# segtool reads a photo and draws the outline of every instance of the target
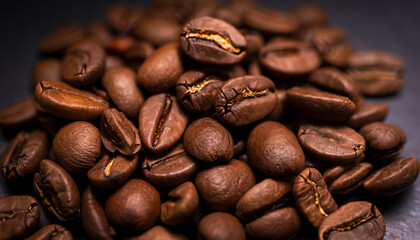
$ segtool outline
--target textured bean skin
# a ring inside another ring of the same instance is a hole
[[[45,226],[26,239],[27,240],[73,240],[73,237],[71,233],[67,229],[60,225],[56,224],[53,224]]]
[[[243,227],[239,220],[235,217],[227,213],[219,212],[214,212],[204,217],[200,222],[198,228],[201,238],[209,240],[245,240],[246,238],[245,232]]]

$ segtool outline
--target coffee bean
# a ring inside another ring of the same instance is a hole
[[[356,130],[360,129],[362,127],[367,124],[375,122],[382,121],[386,118],[389,109],[387,104],[379,103],[375,103],[371,104],[365,104],[359,107],[353,115],[347,120],[346,124]]]
[[[122,54],[129,50],[134,44],[135,43],[135,39],[133,37],[125,36],[119,36],[112,39],[106,43],[106,49],[110,52],[112,52],[116,54]]]
[[[240,222],[237,218],[227,213],[221,212],[214,212],[204,217],[200,222],[198,228],[201,239],[212,240],[245,240],[246,238],[244,228]]]
[[[14,103],[0,110],[0,126],[4,127],[19,128],[30,126],[36,119],[37,112],[35,106],[35,101],[34,97],[29,97]]]
[[[105,63],[105,52],[103,48],[98,44],[91,40],[88,39],[78,42],[67,49],[63,59],[62,66],[61,70],[63,79],[69,83],[74,86],[85,86],[89,85],[93,83],[103,74]]]
[[[80,194],[76,184],[70,175],[61,167],[56,163],[47,159],[45,159],[40,162],[39,172],[34,175],[33,183],[36,194],[42,199],[42,204],[60,220],[68,220],[74,217],[78,213],[80,204]]]
[[[400,158],[390,163],[390,164],[375,171],[363,181],[363,186],[367,192],[373,195],[378,196],[388,196],[393,195],[405,190],[414,183],[419,173],[419,162],[417,158],[413,157],[411,158]]]
[[[123,60],[119,57],[114,55],[108,54],[107,54],[105,58],[105,63],[104,72],[110,70],[112,68],[117,67],[125,65],[124,64]]]
[[[239,30],[243,35],[244,36],[247,43],[246,48],[246,56],[244,62],[249,62],[253,59],[257,58],[260,50],[264,45],[264,39],[261,33],[257,32],[259,31],[250,30],[243,28]],[[249,74],[252,75],[254,74]]]
[[[307,4],[301,4],[297,5],[292,9],[292,13],[294,13],[298,19],[300,23],[300,27],[304,29],[315,27],[322,27],[326,25],[328,21],[328,17],[327,14],[324,9],[320,6],[319,5],[306,3]]]
[[[62,118],[74,120],[93,120],[99,117],[105,109],[109,107],[108,102],[102,98],[90,92],[77,89],[63,82],[53,81],[42,81],[37,86],[35,92],[35,96],[42,107],[49,113]]]
[[[32,87],[36,87],[39,82],[44,81],[60,81],[61,79],[61,61],[58,59],[52,58],[48,58],[40,61],[33,67],[31,77]]]
[[[220,19],[236,27],[241,26],[242,24],[242,17],[235,9],[228,7],[220,7],[216,9],[213,15],[215,18]]]
[[[173,226],[178,225],[183,223],[190,218],[191,218],[194,213],[198,207],[199,203],[199,199],[197,191],[193,183],[191,182],[186,182],[171,190],[168,194],[170,199],[161,205],[160,220],[166,225]]]
[[[37,225],[41,215],[40,208],[38,202],[34,198],[30,196],[21,195],[19,196],[11,196],[0,198],[0,229],[1,235],[0,239],[21,239],[29,234]]]
[[[41,41],[39,45],[39,51],[44,54],[52,54],[57,53],[62,51],[71,45],[79,41],[85,37],[85,31],[82,26],[76,25],[69,25],[58,29],[52,32],[48,35],[44,37]]]
[[[267,73],[280,78],[296,78],[305,76],[319,67],[321,63],[321,58],[313,47],[306,43],[294,40],[283,38],[279,38],[271,41],[260,50],[259,55],[259,60],[262,67]]]
[[[250,167],[246,163],[233,159],[229,163],[212,167],[204,170],[197,174],[195,181],[196,186],[203,200],[214,210],[228,210],[235,206],[244,193],[250,189],[255,183],[255,177]]]
[[[400,58],[390,53],[378,51],[365,51],[363,52],[359,52],[352,55],[349,60],[348,72],[355,80],[359,85],[363,94],[370,96],[381,96],[395,94],[402,86],[404,79],[405,64]]]
[[[362,136],[352,129],[343,125],[337,125],[329,124],[331,125],[316,123],[307,123],[300,126],[297,135],[302,148],[313,157],[319,160],[330,163],[344,165],[362,161],[366,155],[364,153],[366,148],[365,140]]]
[[[295,33],[299,28],[299,22],[297,18],[294,14],[278,11],[270,9],[266,9],[255,7],[247,8],[243,15],[243,20],[245,25],[252,29],[259,31],[266,34],[277,35],[289,35]]]
[[[106,216],[105,211],[102,205],[99,201],[92,188],[89,184],[85,189],[82,196],[81,211],[81,219],[83,227],[86,233],[90,239],[94,239],[113,240],[112,236],[114,233],[112,228],[109,224]]]
[[[341,122],[347,120],[356,110],[356,104],[347,97],[316,89],[312,87],[294,87],[291,89],[287,90],[287,103],[291,105],[295,110],[304,115],[313,119],[331,122]]]
[[[125,182],[133,174],[137,167],[138,163],[138,155],[131,156],[119,155],[115,155],[109,156],[105,154],[87,173],[87,177],[92,185],[99,188],[113,188],[119,186]]]
[[[362,185],[362,181],[366,178],[373,168],[373,164],[363,162],[358,164],[347,169],[346,167],[339,175],[337,170],[334,171],[335,168],[342,168],[342,166],[337,166],[327,170],[324,173],[324,178],[328,180],[328,187],[329,191],[333,194],[342,195],[347,194]]]
[[[401,152],[406,141],[406,136],[403,130],[396,126],[380,122],[374,122],[364,126],[359,132],[365,138],[366,142],[367,149],[369,153],[374,159],[383,160],[389,160],[396,156]]]
[[[188,240],[188,238],[184,235],[170,231],[167,229],[161,226],[157,225],[145,232],[138,236],[130,238],[127,238],[127,240],[157,240],[161,239],[168,240]]]
[[[260,124],[255,127],[248,136],[247,147],[247,152],[250,164],[257,169],[268,175],[273,176],[295,175],[302,171],[305,166],[305,156],[294,134],[286,127],[280,123],[269,121]]]
[[[277,98],[274,93],[275,89],[274,83],[269,79],[263,76],[255,76],[247,75],[249,76],[244,76],[233,78],[225,82],[223,86],[217,91],[214,101],[215,110],[218,117],[224,123],[234,126],[243,126],[255,122],[264,118],[274,110],[277,104]]]
[[[202,118],[195,121],[189,125],[184,134],[183,143],[188,153],[198,160],[206,162],[216,162],[214,161],[226,162],[230,160],[233,156],[234,150],[234,144],[232,136],[222,125],[215,120],[211,118]]]
[[[246,54],[245,49],[246,45],[246,41],[242,34],[234,27],[225,21],[206,16],[203,16],[192,20],[183,26],[180,37],[180,45],[182,52],[194,60],[205,64],[220,65],[232,65],[238,63],[243,60]]]
[[[20,131],[4,150],[0,158],[0,171],[4,178],[10,181],[16,181],[31,177],[38,170],[41,160],[47,157],[49,149],[49,143],[47,135],[43,130],[33,130],[32,132]]]
[[[143,174],[146,179],[151,183],[155,185],[162,186],[173,186],[181,183],[193,177],[198,170],[198,165],[194,159],[186,152],[182,144],[178,144],[178,145],[169,151],[164,153],[158,154],[149,154],[144,160],[142,166]]]
[[[182,57],[177,43],[171,43],[162,46],[157,49],[152,55],[145,60],[138,70],[137,75],[137,80],[140,85],[145,89],[150,92],[155,93],[159,93],[167,91],[175,87],[176,83],[178,79],[184,71],[184,65],[183,67]]]
[[[300,212],[307,220],[313,227],[318,228],[321,224],[324,219],[330,214],[334,212],[338,207],[328,188],[326,183],[323,177],[319,171],[314,168],[305,168],[296,178],[294,182],[293,189],[293,194],[296,206]]]
[[[120,33],[126,33],[133,29],[133,28],[142,15],[141,9],[134,5],[122,3],[118,3],[109,8],[106,15],[106,19],[109,26],[114,30]]]
[[[152,44],[146,41],[139,40],[141,41],[136,41],[133,46],[124,53],[124,58],[132,69],[137,70],[144,61],[146,59],[152,55],[154,51],[154,48]]]
[[[142,143],[150,150],[157,153],[166,151],[172,148],[182,136],[187,125],[188,121],[188,117],[179,104],[175,96],[163,93],[149,97],[143,105],[140,111],[139,120],[139,131]]]
[[[145,231],[154,225],[159,216],[161,200],[158,192],[151,184],[139,179],[131,179],[111,195],[106,201],[105,210],[109,221],[118,226],[127,228],[133,231]]]
[[[318,232],[318,237],[320,240],[357,239],[372,239],[379,240],[383,238],[385,233],[385,225],[384,218],[376,207],[370,203],[362,201],[357,202],[351,202],[341,207],[326,218],[321,225]]]
[[[101,139],[99,130],[91,123],[82,121],[78,121],[69,124],[60,129],[54,138],[52,146],[57,162],[67,170],[72,173],[81,173],[85,172],[95,165],[96,160],[100,157],[101,151]]]
[[[275,92],[276,97],[277,95],[278,102],[276,107],[265,119],[265,120],[270,121],[279,121],[283,119],[286,113],[287,108],[286,101],[286,91],[282,89],[276,89]]]
[[[56,224],[53,224],[45,226],[32,235],[29,237],[25,239],[27,240],[73,240],[73,236],[72,235],[67,229],[60,225]]]
[[[113,108],[105,110],[101,118],[101,123],[100,127],[101,131],[101,138],[102,142],[107,150],[113,153],[117,150],[121,153],[126,155],[131,156],[135,154],[140,150],[141,146],[141,142],[138,130],[131,121],[127,119],[123,113]]]
[[[152,16],[148,16],[140,19],[133,30],[133,34],[139,38],[145,40],[149,42],[155,46],[159,46],[177,41],[179,37],[180,29],[180,25],[173,21],[169,19],[164,17]]]

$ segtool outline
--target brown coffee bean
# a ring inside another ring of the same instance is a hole
[[[317,69],[321,64],[321,58],[313,47],[306,43],[290,39],[282,38],[278,38],[270,42],[262,48],[259,53],[259,59],[261,66],[267,73],[280,78],[293,78],[302,77]]]
[[[171,190],[168,194],[170,199],[161,205],[160,220],[166,225],[173,226],[178,225],[183,223],[190,218],[191,218],[194,213],[198,207],[199,203],[199,197],[196,188],[192,182],[186,182]]]
[[[135,43],[135,39],[133,37],[127,36],[118,36],[114,38],[107,42],[106,47],[107,50],[114,53],[118,54],[122,54],[129,50],[134,44]]]
[[[195,121],[189,125],[184,134],[183,143],[188,153],[198,160],[206,162],[226,162],[232,159],[234,151],[234,144],[232,136],[220,123],[213,119],[206,117],[207,118],[202,118]]]
[[[313,119],[331,122],[341,122],[347,120],[356,110],[356,104],[347,97],[316,89],[312,87],[294,87],[291,89],[287,90],[287,103],[291,105],[295,110],[304,115]]]
[[[85,172],[95,165],[96,160],[100,157],[101,151],[101,139],[99,130],[91,123],[82,121],[78,121],[69,124],[60,129],[54,138],[52,146],[56,160],[62,166],[68,171],[72,173],[80,173]]]
[[[335,174],[332,176],[328,176],[333,174],[329,173],[335,168],[339,168],[342,166],[337,166],[332,169],[329,169],[324,172],[325,179],[328,179],[328,187],[329,191],[333,194],[342,195],[347,194],[362,185],[363,179],[365,179],[371,171],[373,167],[373,164],[363,162],[344,170],[341,174]]]
[[[139,38],[145,40],[149,42],[155,46],[159,46],[170,43],[178,41],[179,36],[180,32],[180,25],[173,21],[169,19],[164,17],[152,16],[148,16],[139,20],[136,25],[132,33]]]
[[[273,176],[295,175],[302,171],[305,166],[305,156],[294,134],[286,127],[280,123],[269,121],[260,124],[255,127],[248,136],[247,147],[247,154],[251,165],[266,174]]]
[[[341,207],[326,218],[321,225],[318,232],[318,238],[321,240],[356,239],[371,239],[380,240],[384,237],[385,231],[385,225],[384,218],[376,207],[370,203],[362,201],[357,202],[351,202]]]
[[[15,181],[24,179],[32,176],[38,170],[41,160],[48,156],[49,147],[49,143],[47,135],[43,130],[33,130],[32,132],[20,131],[14,138],[5,149],[0,157],[0,171],[4,178],[10,181]]]
[[[215,110],[218,117],[224,123],[234,126],[243,126],[257,121],[262,119],[271,113],[275,108],[277,104],[277,98],[274,93],[275,89],[274,83],[269,79],[263,76],[257,76],[247,75],[249,76],[244,76],[233,78],[225,82],[223,86],[217,91],[214,101]]]
[[[252,8],[247,8],[243,15],[244,26],[245,25],[252,29],[254,29],[263,33],[275,35],[286,35],[295,33],[299,28],[299,22],[297,18],[294,14],[278,11],[270,9],[264,9],[256,7],[250,7]]]
[[[60,81],[61,79],[61,61],[58,59],[52,58],[48,58],[40,61],[33,67],[31,77],[32,87],[36,87],[39,82],[44,81]]]
[[[135,154],[140,150],[141,146],[141,142],[138,130],[131,121],[127,119],[123,113],[113,108],[105,110],[101,118],[101,123],[100,127],[101,131],[101,138],[102,142],[107,150],[113,153],[117,150],[121,153],[125,155],[131,156]]]
[[[265,120],[270,121],[278,121],[282,120],[285,116],[287,108],[286,99],[286,90],[282,89],[276,89],[275,92],[276,97],[277,95],[278,102],[276,107],[265,119]]]
[[[41,215],[39,203],[33,198],[34,197],[22,195],[20,196],[9,196],[0,198],[0,232],[1,234],[0,239],[21,239],[29,234],[37,225]]]
[[[188,121],[188,117],[178,102],[175,96],[163,93],[149,97],[143,105],[140,111],[139,120],[139,131],[142,143],[150,150],[157,153],[166,151],[172,148],[182,136],[187,125]]]
[[[185,236],[181,234],[172,232],[161,226],[157,225],[145,232],[138,236],[130,238],[127,238],[127,240],[187,240],[189,239]]]
[[[146,41],[140,40],[141,41],[136,41],[133,46],[124,53],[124,58],[128,63],[130,66],[138,65],[135,69],[136,71],[139,67],[141,63],[145,62],[143,61],[153,54],[154,50],[154,48],[152,44]]]
[[[356,130],[360,129],[362,127],[367,124],[384,120],[388,114],[389,109],[387,104],[379,103],[375,104],[365,104],[359,107],[356,111],[346,122],[346,124]]]
[[[89,184],[85,189],[82,196],[81,211],[81,219],[83,227],[86,233],[90,239],[94,239],[113,240],[112,236],[114,232],[112,228],[109,224],[106,216],[105,211],[102,205],[98,200],[91,186]]]
[[[130,156],[121,155],[117,155],[109,156],[105,154],[87,173],[87,176],[91,184],[99,188],[112,188],[118,186],[122,184],[133,174],[137,167],[138,163],[138,155]]]
[[[187,56],[197,61],[205,64],[220,65],[232,65],[238,63],[243,60],[246,54],[245,49],[246,45],[246,41],[242,34],[233,26],[222,20],[206,16],[204,16],[192,20],[184,25],[181,31],[180,40],[180,48]]]
[[[108,54],[107,54],[105,58],[105,62],[104,73],[112,68],[117,67],[125,65],[124,64],[123,60],[119,57],[114,55]]]
[[[296,178],[294,182],[293,189],[293,194],[296,206],[301,213],[313,227],[318,228],[326,217],[337,209],[338,207],[334,199],[329,191],[326,183],[323,177],[319,171],[314,168],[305,168]]]
[[[301,4],[297,5],[292,9],[292,13],[294,13],[298,19],[300,23],[301,28],[306,29],[306,28],[317,27],[321,27],[326,25],[328,21],[328,17],[326,12],[325,11],[321,6],[314,4],[307,3],[305,4]]]
[[[239,220],[235,217],[227,213],[221,212],[214,212],[204,217],[200,222],[198,228],[199,234],[202,239],[211,240],[245,240],[246,238],[244,228]]]
[[[149,154],[144,160],[142,166],[143,174],[146,180],[155,185],[160,186],[173,186],[181,183],[193,177],[198,170],[198,165],[194,159],[186,152],[182,144],[178,144],[178,145],[169,151],[164,153],[158,154]]]
[[[126,33],[133,29],[133,28],[142,15],[141,9],[135,5],[123,3],[117,3],[109,8],[106,15],[106,19],[109,26],[114,30],[120,33]]]
[[[232,8],[228,7],[220,7],[214,12],[213,16],[218,19],[220,19],[236,27],[241,26],[242,24],[242,17],[237,11]]]
[[[158,192],[151,184],[139,179],[131,179],[111,195],[106,201],[105,210],[109,221],[118,226],[127,228],[133,231],[145,231],[154,225],[159,216],[161,200]]]
[[[365,51],[363,52],[359,52],[352,55],[349,60],[349,65],[348,72],[355,80],[359,85],[363,93],[364,94],[370,96],[381,96],[395,94],[402,87],[404,80],[405,64],[400,58],[390,53],[379,51]]]
[[[255,183],[255,177],[250,167],[246,163],[233,159],[229,163],[212,167],[213,168],[206,169],[197,174],[195,181],[196,186],[203,200],[214,210],[228,210],[235,206],[244,193],[250,189]]]
[[[249,62],[253,59],[257,58],[260,50],[264,45],[264,39],[261,33],[257,32],[259,31],[250,30],[243,28],[239,30],[243,35],[244,36],[247,43],[246,48],[246,56],[244,62]],[[254,74],[249,74],[252,75]]]
[[[362,161],[366,155],[364,153],[366,148],[365,140],[362,136],[352,129],[343,125],[335,125],[331,124],[329,125],[318,123],[307,123],[300,126],[297,135],[302,148],[313,157],[319,160],[330,163],[344,165]]]
[[[183,67],[182,57],[177,43],[171,43],[162,46],[155,51],[154,51],[152,55],[145,60],[138,70],[137,75],[137,80],[140,85],[145,89],[150,92],[155,93],[159,93],[167,91],[175,87],[177,81],[181,75],[184,71],[184,65]]]
[[[17,128],[21,128],[26,127],[32,124],[36,119],[37,112],[35,106],[35,101],[34,97],[29,97],[22,100],[16,102],[0,110],[0,126],[5,127]]]
[[[60,28],[52,32],[48,35],[44,37],[41,41],[39,45],[39,51],[44,54],[51,54],[63,51],[65,49],[69,46],[77,42],[85,37],[85,30],[81,26],[77,25],[71,25],[64,27]]]
[[[62,66],[61,70],[63,79],[69,83],[74,86],[86,86],[91,84],[98,80],[103,73],[105,65],[105,50],[97,43],[91,40],[87,39],[74,44],[67,49],[63,59]]]
[[[29,237],[25,239],[27,240],[73,240],[72,234],[65,228],[60,225],[56,224],[52,224],[46,226],[42,228],[32,235]]]
[[[68,220],[74,217],[77,212],[78,212],[80,204],[80,194],[76,184],[70,175],[61,167],[56,163],[47,159],[45,159],[40,162],[39,172],[34,175],[33,185],[36,193],[42,200],[42,204],[60,220]]]
[[[52,81],[42,81],[36,86],[35,95],[40,104],[47,112],[59,117],[72,120],[93,120],[99,117],[105,109],[109,108],[109,103],[101,97],[89,92],[74,88],[64,82]]]
[[[419,162],[417,158],[413,157],[411,158],[400,158],[390,163],[390,164],[375,171],[363,181],[363,186],[366,191],[373,195],[378,196],[388,196],[393,195],[405,190],[414,183],[419,173]]]

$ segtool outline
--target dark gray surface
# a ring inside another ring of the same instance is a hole
[[[314,1],[324,7],[330,15],[330,25],[346,29],[350,39],[357,50],[372,49],[385,50],[399,55],[406,63],[406,83],[399,94],[389,98],[368,100],[372,102],[384,102],[389,104],[390,112],[386,122],[400,126],[406,132],[408,140],[401,156],[412,157],[420,157],[420,132],[418,127],[420,115],[420,83],[417,78],[420,74],[420,49],[418,45],[420,41],[420,1]],[[32,67],[38,59],[36,48],[41,37],[56,28],[72,22],[87,23],[99,19],[103,19],[107,6],[115,1],[108,0],[102,1],[89,1],[76,0],[72,1],[2,1],[0,28],[1,32],[0,57],[0,109],[30,94],[32,90],[30,86],[30,72]],[[420,179],[408,190],[393,197],[379,199],[365,196],[361,190],[354,199],[345,198],[338,201],[342,203],[357,199],[364,199],[374,202],[385,217],[387,228],[385,239],[403,239],[407,240],[420,239],[420,192]],[[261,1],[261,5],[285,10],[297,3],[306,1]],[[0,198],[10,194],[10,189],[0,176]],[[4,136],[4,131],[0,130],[3,134],[0,140],[0,152],[4,149],[8,141]],[[25,188],[32,188],[28,182]],[[74,225],[73,230],[81,227]],[[22,189],[15,192],[24,192]],[[41,224],[46,224],[44,219]]]

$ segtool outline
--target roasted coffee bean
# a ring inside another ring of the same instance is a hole
[[[133,29],[133,28],[142,15],[141,9],[134,5],[119,3],[109,8],[106,15],[106,19],[109,26],[116,31],[120,33],[126,33]]]
[[[152,55],[145,60],[138,70],[137,75],[137,80],[140,85],[145,89],[150,92],[155,93],[159,93],[167,91],[175,87],[177,81],[181,75],[184,71],[184,65],[183,67],[182,57],[177,43],[171,43],[162,46],[155,51],[154,51]]]
[[[151,184],[139,179],[131,179],[111,195],[106,201],[105,210],[109,221],[118,226],[127,228],[133,231],[145,231],[154,225],[159,216],[161,200],[158,192]]]
[[[4,178],[10,181],[15,181],[24,179],[32,176],[32,174],[38,171],[41,160],[48,156],[49,147],[49,143],[47,135],[43,130],[33,130],[32,132],[20,131],[14,138],[5,149],[0,157],[0,171]]]
[[[105,109],[109,108],[109,103],[101,97],[90,92],[77,89],[63,82],[55,81],[42,81],[37,86],[35,92],[35,96],[42,107],[49,113],[58,117],[73,120],[93,120],[99,117]]]
[[[252,60],[249,64],[248,69],[248,74],[251,75],[262,75],[262,71],[260,66],[259,61],[258,61],[256,59]]]
[[[148,16],[141,19],[137,23],[133,31],[134,35],[140,38],[149,42],[155,46],[159,46],[170,43],[178,41],[180,30],[180,25],[173,21],[169,19],[164,17],[152,16]]]
[[[91,123],[82,121],[78,121],[69,124],[60,129],[55,136],[53,142],[52,146],[56,160],[62,166],[68,171],[72,173],[80,173],[85,172],[95,165],[96,160],[100,157],[101,151],[101,139],[99,130]]]
[[[232,65],[238,63],[243,60],[246,54],[245,49],[246,45],[246,41],[242,34],[234,27],[228,23],[222,20],[206,16],[203,16],[192,20],[183,26],[180,37],[180,46],[182,51],[189,57],[197,61],[205,64],[220,65]]]
[[[244,228],[239,220],[235,217],[227,213],[221,212],[214,212],[204,217],[200,222],[198,228],[199,234],[201,239],[212,240],[245,240],[246,238]]]
[[[362,201],[357,202],[351,202],[341,207],[326,218],[321,225],[318,232],[318,238],[321,240],[356,239],[371,239],[380,240],[384,237],[385,231],[385,225],[384,218],[376,207],[370,203]]]
[[[81,211],[81,219],[83,227],[90,240],[91,239],[95,239],[112,240],[112,235],[114,234],[114,230],[112,228],[109,224],[103,207],[96,196],[90,185],[88,185],[85,189],[82,196]]]
[[[121,153],[125,155],[131,156],[135,154],[140,150],[141,146],[141,142],[138,130],[131,121],[126,118],[124,114],[113,108],[105,110],[101,118],[101,123],[100,127],[101,131],[101,138],[102,142],[107,150],[113,153],[117,150]]]
[[[39,172],[34,175],[33,183],[36,194],[42,199],[42,204],[60,220],[67,220],[73,218],[78,212],[80,204],[80,194],[76,184],[70,175],[61,167],[56,163],[47,159],[43,159],[40,164]]]
[[[316,50],[308,44],[295,40],[283,38],[278,38],[270,42],[261,49],[259,53],[259,60],[262,67],[267,73],[280,78],[293,78],[302,77],[317,69],[321,64],[321,59]]]
[[[212,167],[213,168],[206,169],[197,174],[195,180],[195,184],[202,198],[212,209],[225,211],[233,208],[245,192],[249,190],[255,183],[255,177],[250,167],[246,163],[233,159],[229,163]]]
[[[122,54],[124,53],[134,45],[135,41],[136,40],[132,37],[128,36],[120,36],[114,38],[108,42],[107,41],[106,48],[107,50],[116,54]]]
[[[184,235],[170,231],[165,228],[161,226],[157,225],[145,232],[140,235],[135,237],[127,238],[127,240],[188,240],[188,238]]]
[[[254,29],[263,33],[275,35],[287,35],[295,33],[299,28],[299,22],[297,18],[294,14],[268,9],[264,9],[256,7],[251,8],[247,8],[243,15],[243,20],[245,25],[252,29]]]
[[[176,85],[176,90],[178,101],[188,110],[196,112],[204,112],[210,110],[212,106],[216,92],[224,83],[225,80],[227,80],[226,76],[222,76],[220,73],[208,72],[200,70],[190,70],[181,75]]]
[[[287,90],[287,103],[291,105],[295,110],[304,115],[313,119],[325,121],[330,122],[341,122],[347,120],[356,110],[356,104],[347,97],[320,90],[310,87],[294,87],[291,89]]]
[[[26,127],[32,124],[36,119],[37,112],[36,110],[34,97],[29,97],[14,103],[0,110],[0,126],[4,127],[21,128]]]
[[[286,113],[287,106],[286,101],[286,90],[280,89],[276,89],[275,92],[275,94],[277,97],[278,102],[276,107],[265,119],[265,120],[270,121],[279,121],[283,119]]]
[[[123,183],[133,174],[137,167],[138,163],[138,155],[131,156],[119,155],[115,155],[109,156],[105,154],[87,173],[87,176],[91,184],[99,188],[111,188],[119,186]]]
[[[242,17],[237,11],[232,8],[228,7],[220,7],[214,12],[213,16],[218,19],[220,19],[236,27],[241,26],[242,24]]]
[[[42,228],[32,235],[29,237],[25,239],[27,240],[73,240],[72,234],[65,228],[60,225],[56,224],[52,224],[46,226]]]
[[[406,136],[403,130],[397,126],[392,125],[380,122],[374,122],[364,126],[359,132],[365,138],[366,142],[366,146],[369,153],[374,159],[383,160],[389,160],[396,156],[401,152],[406,141]]]
[[[150,150],[157,153],[166,151],[172,148],[182,136],[187,125],[188,121],[188,117],[178,102],[175,96],[163,93],[149,97],[143,105],[140,111],[139,120],[139,130],[142,144],[143,144]]]
[[[61,79],[61,61],[58,59],[53,58],[49,58],[40,61],[33,67],[31,76],[32,86],[36,87],[39,82],[44,81],[60,81]]]
[[[294,134],[286,127],[280,123],[268,121],[260,124],[255,127],[248,136],[247,147],[247,156],[248,154],[250,164],[257,169],[268,175],[273,176],[295,175],[302,171],[305,166],[305,156]]]
[[[140,41],[135,42],[133,46],[124,53],[124,59],[128,62],[131,67],[133,63],[135,63],[139,64],[135,69],[136,71],[142,62],[154,53],[154,48],[152,44],[146,41],[144,41],[140,40]]]
[[[293,194],[296,206],[301,213],[313,227],[318,228],[326,217],[337,209],[338,207],[334,199],[329,191],[326,183],[323,177],[319,171],[314,168],[305,168],[296,178],[294,182],[293,189]]]
[[[63,79],[72,85],[77,86],[86,86],[91,84],[95,82],[102,74],[104,70],[105,64],[105,52],[103,48],[98,44],[92,40],[86,39],[75,44],[71,46],[67,49],[63,59],[62,66],[61,70]]]
[[[320,6],[315,4],[311,4],[307,3],[308,4],[304,4],[296,5],[292,10],[292,11],[298,19],[300,23],[300,27],[304,29],[315,27],[322,27],[326,25],[328,21],[328,17],[327,14],[324,9]]]
[[[348,166],[336,166],[325,171],[324,173],[324,177],[327,181],[329,191],[333,194],[342,195],[347,194],[362,185],[362,182],[367,176],[371,171],[373,167],[373,165],[369,163],[362,162],[354,166],[346,167]],[[336,170],[337,167],[341,170]]]
[[[198,160],[206,162],[226,162],[233,158],[234,150],[234,144],[232,136],[229,131],[214,119],[206,117],[207,118],[202,118],[195,121],[189,125],[184,134],[183,142],[184,146],[188,153]]]
[[[264,39],[262,35],[262,34],[257,31],[250,30],[246,29],[242,28],[244,29],[240,29],[240,31],[243,35],[244,36],[247,43],[246,48],[246,56],[244,62],[249,62],[253,59],[257,58],[260,50],[264,45]]]
[[[39,45],[39,51],[44,54],[50,54],[57,53],[62,51],[71,45],[77,42],[85,37],[85,30],[81,26],[77,25],[68,25],[70,26],[63,27],[52,32],[48,35],[44,37],[41,41]]]
[[[365,104],[359,107],[353,115],[346,121],[346,125],[347,125],[357,130],[364,126],[365,125],[375,122],[382,121],[386,118],[389,109],[387,104],[379,103],[375,103],[371,104]]]
[[[105,58],[105,64],[104,71],[107,71],[111,69],[112,68],[117,67],[125,65],[124,64],[123,60],[119,57],[114,55],[107,54]]]
[[[244,76],[233,78],[224,83],[224,84],[217,92],[214,101],[215,110],[218,117],[224,123],[234,126],[243,126],[257,121],[262,119],[271,113],[275,108],[277,104],[277,98],[274,93],[275,89],[274,83],[269,79],[263,76],[255,76],[247,75],[249,76]]]
[[[198,170],[198,165],[194,159],[186,152],[182,144],[179,144],[171,150],[167,152],[159,154],[149,154],[144,160],[142,166],[143,174],[146,180],[155,185],[162,186],[173,186],[181,183],[193,177]]]
[[[21,239],[30,233],[37,225],[41,215],[39,203],[31,196],[19,195],[21,196],[11,196],[0,198],[0,239],[4,240],[9,239]]]
[[[167,195],[171,198],[161,205],[160,220],[165,224],[171,226],[182,224],[192,216],[198,207],[199,203],[199,197],[196,188],[192,182],[186,182],[171,190]]]
[[[344,165],[362,161],[364,159],[366,146],[364,138],[358,133],[349,127],[342,125],[335,125],[331,124],[329,125],[318,123],[307,123],[300,126],[297,135],[302,148],[313,157],[319,160],[330,163]]]
[[[375,171],[363,181],[363,186],[366,191],[373,195],[378,196],[388,196],[393,195],[405,190],[414,183],[419,173],[419,162],[417,158],[413,157],[411,158],[400,158],[392,162],[388,165]]]
[[[390,53],[378,51],[365,51],[363,52],[359,52],[352,55],[349,60],[348,72],[356,81],[359,85],[363,94],[370,96],[381,96],[395,94],[402,87],[404,80],[405,64],[400,58]]]

